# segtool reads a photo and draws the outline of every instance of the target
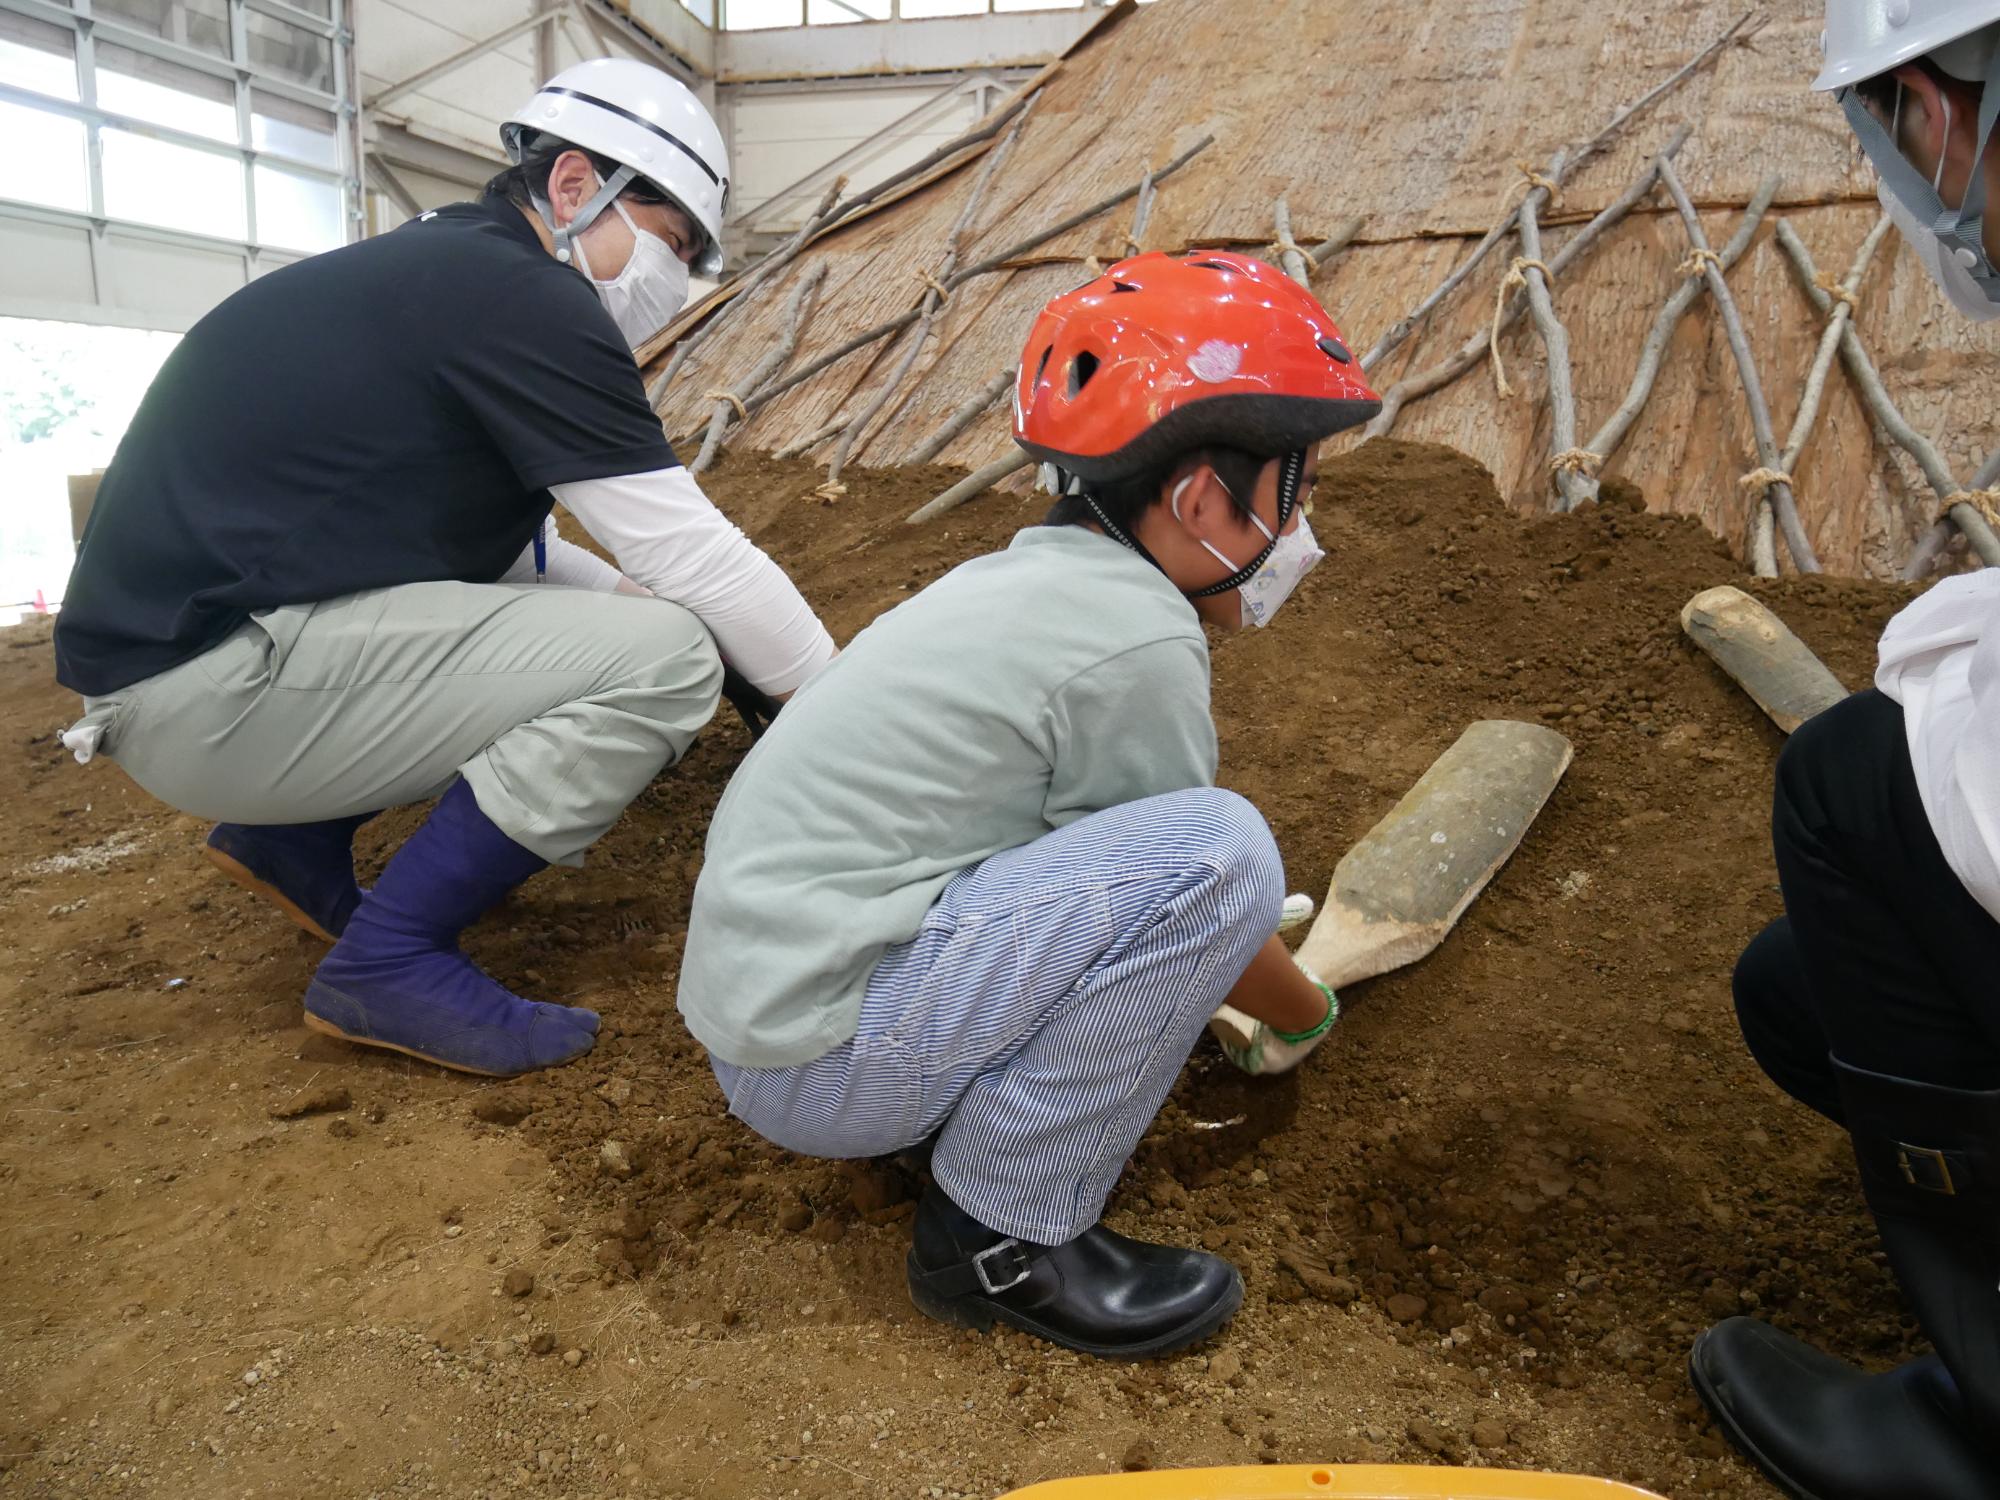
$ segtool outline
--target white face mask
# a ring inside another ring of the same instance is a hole
[[[637,227],[620,199],[612,205],[635,237],[631,255],[621,273],[607,281],[592,274],[581,237],[571,241],[578,267],[590,279],[629,347],[636,349],[668,323],[686,305],[690,284],[690,269],[663,238]]]
[[[1253,512],[1248,515],[1251,522],[1268,541],[1276,540],[1255,572],[1236,588],[1242,623],[1262,628],[1268,624],[1301,580],[1327,555],[1319,546],[1302,510],[1293,529],[1273,539],[1273,534]],[[1195,476],[1189,475],[1180,480],[1170,498],[1170,507],[1177,521],[1181,519],[1177,502]],[[1203,538],[1199,544],[1234,573],[1242,568]]]

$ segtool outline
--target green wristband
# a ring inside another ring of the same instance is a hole
[[[1325,1017],[1313,1028],[1291,1034],[1271,1026],[1271,1032],[1283,1042],[1294,1045],[1314,1040],[1326,1034],[1334,1024],[1339,1012],[1337,996],[1329,986],[1314,980],[1315,986],[1326,996],[1328,1007]]]

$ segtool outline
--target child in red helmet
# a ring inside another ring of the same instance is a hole
[[[1255,808],[1213,785],[1217,761],[1204,627],[1266,626],[1319,554],[1304,516],[1321,441],[1380,409],[1332,322],[1310,293],[1264,263],[1229,253],[1129,259],[1043,310],[1024,350],[1015,396],[1015,438],[1043,463],[1059,498],[1046,523],[957,569],[875,623],[791,703],[744,763],[715,814],[693,909],[678,999],[737,1116],[780,1146],[830,1158],[877,1156],[935,1140],[907,1267],[912,1298],[930,1316],[983,1330],[998,1320],[1084,1353],[1127,1358],[1166,1354],[1215,1332],[1241,1302],[1240,1276],[1217,1256],[1129,1239],[1098,1223],[1104,1200],[1213,1012],[1227,1002],[1261,1023],[1236,1064],[1256,1073],[1293,1067],[1333,1024],[1334,995],[1297,967],[1275,937],[1285,883],[1277,848]]]

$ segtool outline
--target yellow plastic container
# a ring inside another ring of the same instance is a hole
[[[1130,1473],[1049,1481],[1012,1492],[1005,1500],[1660,1500],[1649,1492],[1604,1479],[1505,1470],[1373,1465],[1258,1466]]]

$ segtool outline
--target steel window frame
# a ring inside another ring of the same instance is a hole
[[[78,97],[72,101],[0,83],[0,101],[83,122],[86,133],[87,213],[0,199],[0,210],[17,217],[46,217],[87,227],[92,279],[102,299],[101,240],[110,226],[146,237],[209,248],[231,248],[243,257],[246,281],[255,277],[265,251],[288,256],[312,253],[288,246],[265,245],[258,231],[256,169],[262,165],[338,188],[343,243],[361,237],[364,208],[362,186],[364,163],[360,111],[354,102],[352,30],[347,19],[353,0],[331,0],[332,18],[321,18],[283,0],[225,0],[231,57],[221,59],[95,12],[92,0],[0,0],[0,9],[59,26],[72,33]],[[109,128],[241,162],[246,238],[215,238],[118,217],[107,211],[104,188],[102,131]],[[231,143],[105,109],[98,103],[96,46],[98,37],[134,52],[230,82],[238,137]],[[247,15],[254,10],[324,40],[330,50],[334,89],[323,92],[250,62]],[[332,121],[336,163],[333,167],[255,146],[255,97],[259,93],[324,111]]]

